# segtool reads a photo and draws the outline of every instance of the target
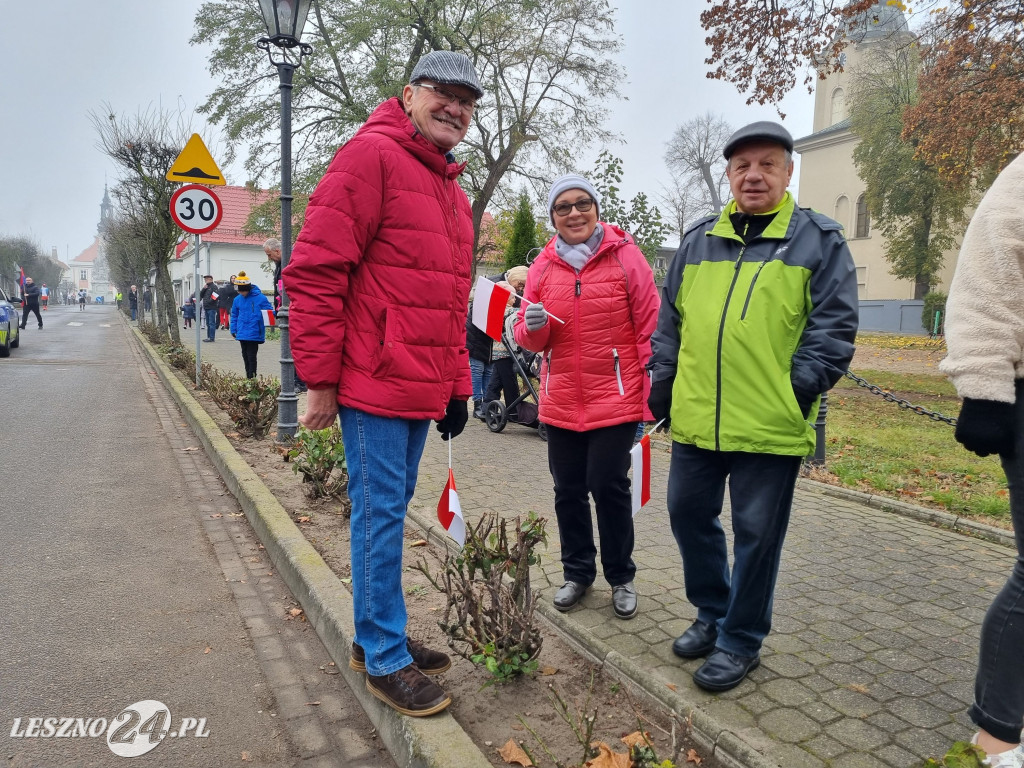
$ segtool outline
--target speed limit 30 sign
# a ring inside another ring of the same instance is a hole
[[[212,190],[202,185],[193,184],[183,186],[175,191],[170,200],[170,213],[173,220],[181,229],[193,234],[205,234],[218,226],[223,216],[223,210],[220,200]]]

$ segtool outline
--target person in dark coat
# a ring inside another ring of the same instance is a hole
[[[143,293],[143,302],[144,312],[150,312],[152,307],[152,292],[149,286],[146,286]]]
[[[26,326],[29,314],[34,311],[38,321],[38,328],[42,330],[43,324],[40,312],[40,290],[31,277],[26,277],[22,290],[23,304],[23,317],[19,328],[24,329]]]
[[[133,321],[137,320],[138,306],[138,293],[136,285],[131,285],[128,295],[131,319]]]
[[[219,297],[217,301],[220,324],[221,328],[225,330],[229,329],[231,312],[233,302],[238,294],[235,283],[236,279],[236,275],[231,275],[228,281],[219,293]]]
[[[214,342],[219,320],[218,299],[221,288],[214,281],[212,275],[204,275],[205,284],[201,289],[199,295],[203,312],[203,319],[206,325],[207,337],[203,342]]]

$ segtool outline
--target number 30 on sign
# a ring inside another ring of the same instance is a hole
[[[217,227],[222,219],[223,211],[219,198],[207,187],[196,184],[182,186],[174,192],[170,201],[170,214],[175,223],[184,230],[193,234],[204,234]]]

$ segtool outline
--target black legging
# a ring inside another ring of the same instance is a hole
[[[504,392],[504,402],[507,410],[520,395],[516,374],[512,357],[496,359],[493,364],[492,374],[484,398],[484,403],[498,399],[500,393]],[[513,411],[508,417],[512,420],[517,414]]]
[[[30,312],[34,312],[37,318],[39,327],[42,328],[43,324],[40,312],[39,304],[32,304],[26,303],[23,308],[23,316],[21,324],[22,329],[26,327],[27,322]]]
[[[246,378],[250,379],[256,377],[257,373],[257,356],[259,348],[259,341],[240,341],[242,355],[245,367]]]

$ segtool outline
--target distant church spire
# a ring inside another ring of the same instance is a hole
[[[109,196],[107,184],[105,182],[103,199],[100,207],[101,209],[100,220],[97,229],[98,233],[102,233],[112,221],[112,205]]]

